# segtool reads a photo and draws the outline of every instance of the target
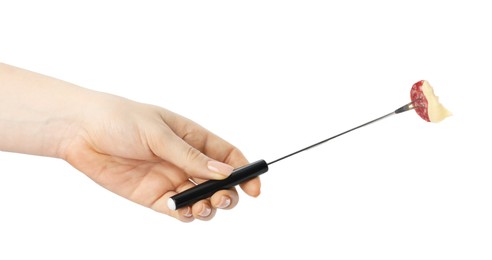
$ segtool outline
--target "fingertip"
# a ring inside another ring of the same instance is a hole
[[[193,216],[197,219],[206,221],[211,219],[215,216],[216,210],[211,205],[209,201],[210,200],[203,200],[196,203],[191,207],[192,213]]]
[[[221,197],[217,205],[215,206],[218,208],[222,209],[226,209],[231,205],[232,201],[230,197],[228,196],[221,196]]]
[[[177,210],[178,215],[175,217],[179,220],[183,222],[190,222],[194,220],[192,211],[191,207],[187,206],[189,207],[184,207],[180,209]]]
[[[185,207],[178,209],[174,210],[170,209],[167,214],[182,222],[188,223],[193,221],[194,219],[192,212],[191,207],[187,206],[189,207]]]
[[[255,177],[254,179],[248,181],[241,184],[240,185],[241,189],[247,194],[250,196],[254,197],[258,197],[261,193],[261,183],[259,177]]]
[[[231,189],[227,190],[222,190],[217,192],[212,196],[210,200],[213,207],[220,209],[231,209],[235,207],[238,204],[239,200],[239,196],[236,190],[234,189]]]

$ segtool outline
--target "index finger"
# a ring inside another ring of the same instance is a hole
[[[225,163],[237,168],[248,164],[248,161],[240,150],[231,144],[193,121],[179,115],[170,111],[163,110],[162,117],[174,133],[186,142],[211,158]],[[259,177],[256,177],[240,184],[241,189],[247,194],[256,198],[260,193],[261,183]]]

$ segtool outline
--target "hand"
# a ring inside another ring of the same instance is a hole
[[[233,146],[197,124],[179,115],[159,107],[139,103],[119,97],[82,88],[66,82],[4,64],[0,63],[0,136],[0,151],[6,151],[55,157],[64,159],[105,188],[130,200],[188,223],[195,219],[208,220],[214,217],[217,208],[232,209],[238,202],[238,192],[234,189],[218,191],[211,198],[200,201],[191,206],[174,211],[167,207],[168,198],[199,183],[209,179],[222,179],[228,176],[233,169],[248,163],[240,151]],[[260,191],[260,180],[256,178],[240,185],[247,195],[258,196]]]
[[[167,206],[168,198],[199,183],[209,179],[222,179],[228,176],[233,169],[249,163],[238,149],[190,120],[165,109],[135,102],[121,98],[100,93],[98,98],[87,108],[82,119],[78,120],[77,133],[72,135],[71,140],[63,143],[67,146],[61,149],[63,158],[103,187],[132,201],[187,222],[194,219],[209,220],[215,215],[217,208],[228,209],[233,208],[238,202],[238,192],[234,189],[218,191],[211,198],[197,202],[191,207],[185,207],[176,211],[170,210]],[[259,195],[261,181],[257,178],[241,185],[242,189],[251,196]]]

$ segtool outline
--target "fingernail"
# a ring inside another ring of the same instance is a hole
[[[209,170],[213,172],[218,173],[226,177],[229,176],[234,169],[233,167],[227,164],[216,161],[209,161],[207,165]]]
[[[211,208],[204,206],[202,210],[199,214],[201,217],[208,217],[211,213]]]
[[[192,216],[192,212],[190,207],[187,207],[185,212],[183,214],[184,217],[190,217]]]
[[[226,208],[231,204],[231,200],[230,198],[226,196],[222,196],[222,197],[218,205],[217,206],[217,207],[222,209]]]

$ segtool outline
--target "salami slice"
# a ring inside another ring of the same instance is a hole
[[[412,101],[415,108],[416,113],[423,119],[428,122],[440,122],[445,118],[451,115],[451,114],[439,101],[438,97],[434,93],[433,89],[429,83],[425,80],[420,80],[413,85],[410,92],[411,101]]]

